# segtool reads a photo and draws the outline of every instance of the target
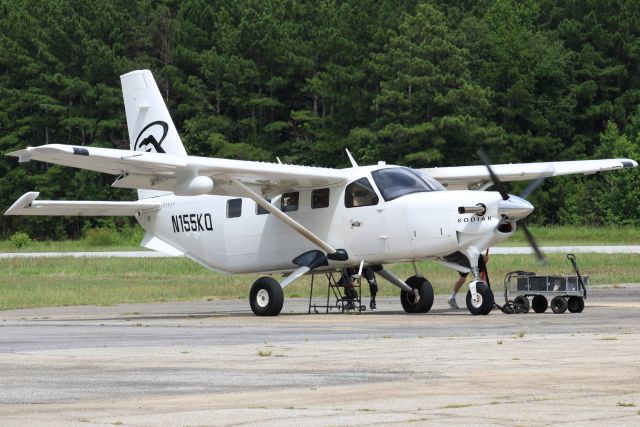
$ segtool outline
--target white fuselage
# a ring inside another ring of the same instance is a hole
[[[353,168],[351,182],[364,176],[370,180],[379,199],[377,204],[371,206],[345,207],[345,185],[329,188],[329,207],[312,208],[312,191],[299,191],[298,209],[287,214],[333,247],[345,249],[349,255],[349,261],[331,261],[330,267],[359,264],[363,259],[368,264],[383,264],[412,260],[445,256],[481,239],[484,248],[508,238],[514,232],[501,233],[496,230],[499,220],[496,206],[501,197],[497,193],[474,191],[436,191],[408,194],[386,202],[371,177],[371,171],[378,168]],[[230,273],[285,272],[295,269],[292,259],[306,251],[317,249],[315,245],[271,214],[258,214],[256,202],[247,198],[241,198],[241,215],[229,218],[228,201],[237,198],[208,195],[185,197],[167,195],[159,198],[163,206],[160,210],[137,217],[141,225],[151,234],[183,252],[189,257],[211,269]],[[488,210],[484,215],[458,214],[458,206],[473,206],[479,203],[486,205]],[[270,201],[275,207],[280,207],[280,195]]]

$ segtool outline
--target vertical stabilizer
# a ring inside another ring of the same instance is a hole
[[[121,81],[131,150],[144,152],[165,153],[175,155],[188,156],[152,74],[149,70],[137,70],[121,76]],[[138,190],[138,196],[142,199],[162,195],[168,193],[150,190]]]

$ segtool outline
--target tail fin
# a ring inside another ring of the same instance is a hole
[[[152,74],[149,70],[136,70],[121,76],[121,81],[131,150],[147,152],[166,153],[176,155],[187,156],[186,152]],[[140,199],[159,196],[168,193],[150,190],[138,190],[138,195]]]

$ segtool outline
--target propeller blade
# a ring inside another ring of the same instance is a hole
[[[503,184],[491,168],[489,159],[484,150],[478,148],[477,154],[482,162],[486,167],[491,177],[493,184],[500,194],[504,200],[508,200],[509,196]]]
[[[508,200],[510,197],[503,184],[490,166],[490,160],[482,148],[477,150],[477,154],[486,167],[490,175],[494,185],[504,200]],[[533,249],[538,259],[541,264],[546,264],[546,258],[539,248],[533,236],[528,229],[524,222],[520,224],[530,245]],[[538,188],[544,178],[541,176],[527,186],[520,196],[521,198],[526,200],[529,195]]]
[[[546,258],[539,248],[533,236],[528,229],[525,223],[523,222],[519,224],[522,229],[530,245],[533,249],[538,259],[541,264],[546,264],[547,260]]]
[[[526,199],[541,185],[545,178],[544,176],[540,176],[535,180],[530,183],[522,192],[519,197]]]

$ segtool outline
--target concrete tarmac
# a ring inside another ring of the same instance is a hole
[[[245,301],[215,301],[48,308],[0,312],[0,425],[301,425],[463,425],[640,425],[640,284],[613,288],[592,289],[582,314],[530,314],[506,315],[496,310],[487,316],[471,316],[466,309],[448,309],[445,296],[438,296],[430,314],[405,315],[397,298],[381,298],[378,311],[358,314],[307,314],[307,300],[287,300],[281,315],[274,318],[255,318]],[[464,306],[462,294],[457,301]]]

